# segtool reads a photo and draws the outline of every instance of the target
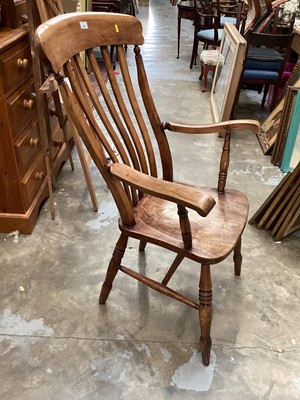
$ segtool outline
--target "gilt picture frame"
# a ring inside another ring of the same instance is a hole
[[[278,133],[280,128],[281,121],[284,105],[284,99],[282,99],[270,114],[261,126],[257,135],[258,140],[261,146],[262,150],[265,155],[269,155],[271,152],[277,138]]]
[[[289,85],[287,87],[284,91],[283,96],[278,104],[262,124],[260,129],[257,135],[258,140],[261,146],[262,150],[265,155],[271,154],[279,135],[282,135],[283,128],[288,128],[283,124],[284,118],[291,110],[290,98],[293,93]],[[295,70],[288,82],[294,84],[295,88],[300,88],[299,67],[293,69]]]
[[[218,62],[216,68],[213,81],[211,95],[211,106],[214,123],[229,120],[234,102],[237,89],[242,71],[247,42],[232,23],[226,23],[224,27],[220,48],[220,53],[219,60],[224,57],[224,62]]]

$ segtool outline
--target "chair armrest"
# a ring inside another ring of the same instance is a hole
[[[191,125],[181,124],[170,122],[162,122],[162,128],[168,130],[175,132],[178,132],[192,134],[220,133],[226,133],[227,130],[251,130],[255,132],[258,132],[260,128],[259,122],[255,120],[245,119],[235,120],[221,122],[217,123],[198,125]]]
[[[201,193],[198,189],[181,184],[167,181],[153,177],[138,171],[124,164],[118,163],[113,163],[108,166],[109,172],[117,179],[139,190],[144,193],[177,203],[179,205],[193,209],[201,216],[203,217],[207,216],[216,203],[213,197]]]

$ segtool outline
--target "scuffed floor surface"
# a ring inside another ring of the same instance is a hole
[[[173,399],[256,400],[261,399],[284,400],[299,400],[300,394],[299,264],[300,256],[299,236],[292,236],[279,243],[274,243],[267,233],[247,224],[243,242],[243,265],[241,278],[234,278],[231,258],[212,268],[213,292],[212,356],[210,367],[203,367],[198,349],[199,328],[197,311],[152,291],[126,276],[119,274],[106,306],[98,306],[98,295],[114,245],[119,233],[117,227],[117,211],[104,183],[93,165],[91,169],[100,208],[98,214],[93,211],[80,165],[74,152],[76,170],[71,172],[69,165],[65,165],[59,178],[55,194],[56,220],[50,220],[49,203],[45,203],[32,236],[0,234],[0,400],[107,400]],[[189,68],[192,45],[193,26],[190,21],[182,20],[180,57],[177,61],[177,10],[165,0],[151,0],[150,7],[141,7],[139,17],[143,22],[146,40],[143,52],[152,90],[162,119],[200,123],[211,122],[209,91],[200,93],[199,65]],[[248,193],[251,217],[282,178],[283,174],[270,163],[270,158],[263,155],[255,136],[249,133],[234,133],[232,143],[232,153],[228,185]],[[216,136],[201,137],[168,134],[174,158],[175,180],[212,185],[216,184],[220,141]],[[172,254],[149,245],[144,253],[139,253],[137,243],[131,240],[123,263],[156,278],[162,277],[172,261]],[[197,301],[198,291],[199,266],[186,260],[171,281],[172,286]],[[257,97],[242,95],[244,101],[239,110],[243,116],[262,117]],[[128,57],[132,57],[132,49],[128,49]]]

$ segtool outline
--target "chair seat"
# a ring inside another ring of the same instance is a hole
[[[248,201],[245,194],[234,190],[226,190],[225,193],[219,194],[216,189],[206,188],[200,188],[203,192],[214,197],[217,203],[208,216],[204,218],[199,216],[195,211],[188,209],[193,238],[193,245],[191,250],[184,250],[177,212],[177,205],[171,202],[150,196],[144,196],[135,212],[136,225],[129,227],[121,224],[119,228],[130,236],[140,238],[144,236],[145,240],[153,243],[157,243],[176,252],[180,251],[184,256],[198,262],[211,264],[221,262],[232,251],[246,224],[248,212]]]
[[[247,58],[248,59],[259,61],[273,62],[276,61],[282,61],[283,57],[282,54],[275,50],[271,48],[261,47],[250,47],[248,51]]]
[[[268,48],[250,48],[248,52],[247,58],[245,64],[245,70],[251,69],[256,70],[279,71],[282,64],[282,55],[274,49]]]
[[[220,26],[223,27],[224,27],[225,23],[229,22],[235,25],[236,25],[236,19],[237,18],[233,17],[224,16],[220,18]]]
[[[261,81],[259,80],[268,81],[272,81],[276,82],[278,78],[278,72],[274,71],[260,70],[246,69],[248,70],[244,70],[243,76],[243,80],[250,80]]]
[[[216,66],[219,60],[220,65],[224,65],[224,56],[221,54],[220,54],[219,50],[203,50],[200,55],[200,62],[202,62],[207,65],[212,66]]]
[[[197,38],[201,41],[214,41],[214,37],[215,31],[214,29],[204,29],[206,30],[202,30],[197,33]],[[218,41],[221,41],[223,32],[223,29],[217,29],[218,33]]]

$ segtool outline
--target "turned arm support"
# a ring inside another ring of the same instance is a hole
[[[109,172],[117,179],[139,190],[144,193],[167,200],[171,201],[180,206],[187,207],[195,210],[201,217],[206,217],[215,204],[214,198],[208,195],[204,195],[198,189],[183,185],[178,183],[165,181],[145,174],[134,169],[124,164],[119,163],[116,163],[108,165]]]
[[[251,130],[258,133],[260,126],[259,122],[255,120],[245,119],[240,120],[234,120],[221,122],[217,123],[197,125],[180,124],[172,122],[162,122],[162,127],[163,129],[175,132],[191,134],[199,134],[216,133],[225,134],[229,129],[230,131],[235,130],[242,131],[247,130]]]

